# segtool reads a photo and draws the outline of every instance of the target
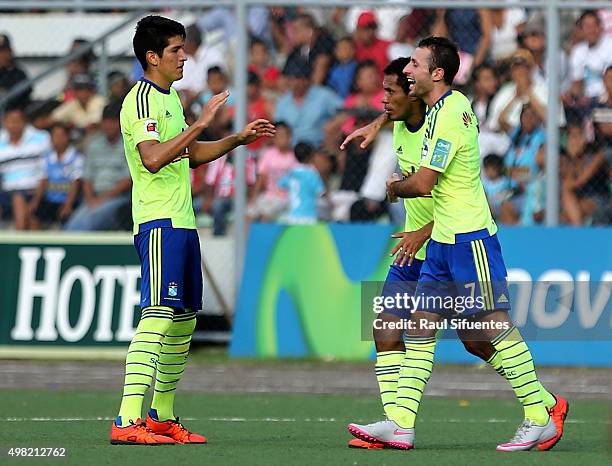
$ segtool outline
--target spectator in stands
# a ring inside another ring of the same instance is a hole
[[[205,177],[206,190],[203,208],[204,212],[210,212],[213,218],[213,234],[220,237],[226,233],[227,223],[227,216],[232,209],[235,190],[235,169],[232,152],[212,162],[208,165]],[[256,167],[254,158],[249,155],[246,160],[245,170],[246,182],[250,192],[256,180]]]
[[[526,24],[523,33],[523,44],[526,49],[530,51],[534,60],[534,65],[532,69],[533,81],[546,81],[546,34],[545,36],[546,26],[544,17],[540,15],[533,15]],[[567,69],[568,61],[565,51],[562,48],[559,52],[559,71],[557,75],[561,84],[561,91],[566,92],[570,84],[569,74]]]
[[[268,46],[263,40],[256,38],[251,41],[249,52],[249,60],[248,71],[256,73],[263,85],[264,90],[274,93],[278,92],[278,83],[281,73],[279,69],[274,65],[270,63],[270,56]]]
[[[489,9],[492,21],[490,55],[491,59],[496,63],[500,63],[512,56],[518,47],[518,39],[524,28],[527,20],[527,15],[525,9],[517,7],[515,8],[509,8]]]
[[[251,220],[267,222],[275,221],[278,217],[287,207],[287,192],[278,186],[278,181],[298,163],[295,157],[291,141],[291,130],[285,122],[275,122],[276,132],[272,145],[263,150],[258,161],[257,172],[257,179],[252,194],[252,198],[249,208],[248,214]]]
[[[249,71],[248,75],[247,90],[247,121],[253,121],[257,119],[263,119],[270,120],[271,116],[274,112],[274,104],[272,100],[264,95],[261,89],[262,85],[259,77],[254,71]],[[266,138],[260,138],[253,142],[246,147],[253,151],[257,151],[267,143]]]
[[[460,52],[461,64],[454,81],[458,84],[465,84],[470,76],[473,69],[483,63],[487,58],[490,48],[492,29],[492,20],[490,11],[486,9],[451,9],[447,10],[439,10],[436,23],[431,34],[448,37],[458,44]]]
[[[400,57],[409,57],[413,52],[419,39],[430,35],[430,30],[435,18],[435,11],[427,9],[413,9],[409,14],[402,16],[398,22],[397,30],[394,42],[389,46],[388,52],[389,60],[393,60]]]
[[[63,103],[52,113],[52,117],[55,121],[65,123],[80,130],[87,132],[96,129],[101,120],[105,102],[105,98],[96,93],[94,81],[90,75],[84,74],[77,74],[72,79],[72,86],[74,94],[74,99]]]
[[[124,98],[127,94],[131,88],[130,84],[128,80],[127,76],[120,71],[115,70],[108,73],[108,86],[109,90],[108,101],[109,105],[114,105],[115,103],[122,104]]]
[[[342,100],[331,90],[323,86],[311,85],[310,76],[311,76],[309,64],[303,58],[296,57],[288,60],[282,73],[288,77],[290,90],[277,100],[274,120],[279,121],[284,121],[290,126],[293,136],[293,143],[302,142],[307,142],[315,146],[319,146],[323,139],[323,129],[325,124],[336,112],[342,105]]]
[[[510,148],[505,157],[505,164],[513,184],[514,194],[510,200],[502,205],[500,219],[502,223],[517,224],[525,207],[526,200],[525,193],[527,185],[536,177],[545,158],[545,133],[539,113],[535,110],[531,104],[525,104],[521,110],[519,126],[515,127],[510,136],[511,143]]]
[[[335,62],[330,71],[327,85],[339,96],[344,99],[349,95],[352,85],[355,73],[358,65],[355,59],[355,49],[352,37],[348,36],[340,39],[336,42],[334,53]]]
[[[219,48],[202,46],[205,37],[196,24],[192,24],[186,28],[185,50],[188,60],[184,63],[183,78],[173,83],[173,87],[180,93],[181,99],[184,107],[188,109],[198,96],[205,91],[207,84],[207,71],[213,67],[218,67],[224,69],[225,58]]]
[[[603,208],[609,201],[610,193],[609,180],[609,167],[607,166],[603,150],[596,150],[593,146],[588,144],[581,126],[577,124],[567,126],[567,142],[565,150],[567,167],[563,170],[563,175],[561,187],[561,194],[562,208],[565,220],[572,225],[582,225],[599,209]]]
[[[365,11],[358,16],[357,25],[354,34],[354,40],[356,52],[355,57],[358,62],[369,60],[373,61],[376,65],[382,79],[383,71],[389,61],[388,56],[388,50],[391,42],[379,38],[377,34],[378,28],[378,24],[375,16],[372,11]]]
[[[124,152],[119,121],[120,102],[105,106],[99,131],[91,135],[84,143],[85,162],[82,186],[84,202],[75,212],[65,226],[67,231],[86,231],[119,230],[131,229],[130,215],[131,197],[130,192],[131,180]]]
[[[591,99],[595,99],[602,95],[604,91],[602,76],[605,69],[612,64],[612,36],[605,34],[601,21],[596,11],[588,10],[582,14],[578,22],[584,40],[573,47],[570,54],[570,70],[572,83],[568,92],[563,95],[564,104],[568,107],[579,108],[577,109],[588,107]]]
[[[506,134],[500,131],[493,131],[491,119],[492,101],[499,88],[499,82],[495,67],[489,65],[483,64],[474,69],[472,80],[473,87],[472,98],[472,107],[479,123],[479,143],[481,151],[481,155],[491,154],[504,155],[508,148],[509,140]]]
[[[383,111],[383,106],[382,101],[384,94],[381,81],[376,64],[368,60],[359,64],[355,74],[354,85],[355,91],[346,98],[344,102],[343,111],[331,119],[326,125],[326,147],[333,148],[337,147],[343,138],[354,130],[355,122],[355,112],[361,112],[371,110]]]
[[[595,133],[595,139],[597,147],[603,150],[609,165],[612,166],[612,66],[609,66],[604,73],[603,79],[605,91],[595,106],[592,117]]]
[[[91,65],[95,59],[95,55],[92,49],[71,61],[66,66],[66,70],[68,77],[62,98],[63,103],[73,100],[75,96],[74,91],[74,77],[85,74],[87,75],[91,75]],[[88,46],[90,42],[82,37],[74,39],[68,52],[69,55],[82,47]]]
[[[519,126],[520,114],[524,105],[529,103],[533,110],[537,112],[541,120],[546,119],[546,105],[548,92],[545,82],[539,80],[534,82],[532,75],[533,59],[530,53],[522,48],[515,52],[511,60],[511,80],[500,88],[491,103],[489,128],[493,131],[503,131],[508,133]]]
[[[333,38],[325,30],[318,28],[312,16],[307,14],[298,14],[292,23],[293,31],[294,47],[287,59],[287,62],[293,61],[297,58],[301,58],[306,60],[311,70],[311,82],[315,85],[321,85],[326,82],[329,70],[333,62],[334,46],[335,46]]]
[[[55,123],[51,129],[51,138],[52,148],[43,155],[43,174],[29,207],[32,214],[31,229],[40,229],[41,224],[57,222],[64,224],[72,214],[77,204],[83,172],[84,159],[81,153],[70,142],[70,129],[65,123]]]
[[[43,154],[50,149],[50,139],[47,131],[41,131],[29,126],[24,112],[21,107],[6,109],[3,118],[3,126],[0,132],[0,176],[1,182],[0,193],[4,194],[3,210],[10,210],[17,230],[26,230],[30,228],[31,218],[28,206],[34,191],[41,177],[41,164]]]
[[[10,38],[5,34],[0,34],[0,99],[9,93],[12,88],[21,82],[27,80],[27,75],[15,62],[12,51]],[[31,87],[26,89],[6,102],[6,107],[18,107],[25,108],[30,101]]]
[[[315,224],[318,218],[318,209],[317,204],[318,200],[325,190],[323,182],[318,171],[312,163],[314,149],[308,143],[298,143],[295,147],[295,154],[298,164],[289,170],[278,182],[279,187],[286,190],[289,194],[289,210],[285,220],[288,224]]]
[[[504,159],[496,154],[489,154],[483,160],[482,182],[494,218],[499,218],[501,210],[502,203],[509,199],[513,195],[512,185],[512,181],[505,173]]]
[[[234,113],[234,104],[235,102],[231,88],[228,88],[229,84],[229,80],[225,71],[220,66],[213,66],[207,70],[207,89],[199,96],[197,104],[192,107],[193,113],[197,115],[211,98],[215,95],[220,93],[227,89],[230,89],[230,95],[224,107],[218,110],[213,121],[206,130],[207,135],[212,139],[216,139],[221,137],[221,133],[225,132],[228,127],[231,123]]]

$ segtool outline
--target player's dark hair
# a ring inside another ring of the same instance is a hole
[[[429,68],[430,73],[437,68],[444,69],[444,83],[451,85],[459,69],[460,61],[458,47],[454,42],[446,38],[432,36],[421,40],[418,45],[419,48],[428,48],[431,53]]]
[[[410,84],[406,76],[403,72],[403,70],[410,61],[410,57],[400,57],[391,61],[384,69],[384,75],[393,76],[397,76],[397,84],[401,87],[405,94],[408,94],[410,89]]]
[[[311,158],[314,152],[314,148],[311,144],[304,142],[298,142],[294,148],[295,157],[298,162],[304,164],[308,162]]]
[[[161,57],[164,49],[168,46],[169,39],[176,36],[180,36],[184,39],[187,35],[183,25],[171,19],[155,15],[150,15],[143,18],[137,23],[136,30],[133,40],[133,48],[136,57],[145,71],[147,70],[147,66],[146,53],[151,50]]]

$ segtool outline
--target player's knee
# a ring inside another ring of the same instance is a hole
[[[403,332],[395,330],[380,330],[374,329],[373,332],[374,339],[377,352],[394,351],[404,351],[405,347],[403,341]]]

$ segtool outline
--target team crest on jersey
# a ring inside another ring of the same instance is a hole
[[[472,123],[472,118],[470,114],[468,112],[464,112],[462,116],[465,127],[468,128]]]
[[[176,297],[178,294],[178,286],[176,283],[172,282],[170,282],[168,288],[168,297]]]
[[[155,136],[159,138],[158,125],[157,121],[153,120],[146,120],[144,123],[144,128],[145,132]]]

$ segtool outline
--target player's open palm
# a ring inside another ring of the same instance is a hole
[[[253,121],[246,125],[243,129],[238,135],[240,144],[248,144],[256,140],[261,137],[273,137],[276,131],[274,125],[267,120],[263,119],[258,119]]]
[[[222,92],[213,96],[205,105],[199,118],[198,117],[199,122],[204,124],[207,128],[215,117],[220,108],[224,106],[228,99],[230,94],[228,90]]]

